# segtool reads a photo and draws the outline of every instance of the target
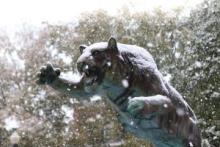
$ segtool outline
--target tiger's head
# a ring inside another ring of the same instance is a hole
[[[116,61],[117,59],[118,61],[119,50],[118,52],[117,42],[115,38],[111,37],[108,42],[105,42],[95,43],[89,46],[83,45],[79,47],[81,54],[77,61],[77,67],[78,71],[82,74],[85,82],[87,86],[97,85],[101,84],[106,75],[106,73],[114,73],[112,70]]]

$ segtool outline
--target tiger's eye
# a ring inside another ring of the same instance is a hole
[[[100,54],[100,51],[93,51],[92,54],[94,56],[96,56]]]

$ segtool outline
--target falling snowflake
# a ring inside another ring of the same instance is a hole
[[[124,79],[121,81],[123,86],[124,87],[126,88],[129,87],[129,85],[128,80]]]

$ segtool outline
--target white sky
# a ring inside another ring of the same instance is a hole
[[[51,23],[64,22],[69,22],[75,19],[81,12],[86,11],[90,11],[94,10],[101,9],[107,10],[110,14],[116,14],[119,9],[124,6],[128,7],[133,11],[140,11],[147,10],[145,11],[151,10],[157,7],[161,7],[162,9],[169,10],[178,6],[183,6],[188,9],[194,6],[203,0],[0,0],[0,25],[5,27],[13,25],[20,24],[24,22],[31,24],[38,25],[43,21],[47,21]]]

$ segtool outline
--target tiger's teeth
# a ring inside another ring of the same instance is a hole
[[[90,78],[87,78],[86,82],[87,84],[91,84],[93,82],[93,78],[89,77]]]
[[[98,78],[99,77],[95,76],[93,77],[87,77],[86,79],[86,83],[87,85],[91,85],[95,84]]]

